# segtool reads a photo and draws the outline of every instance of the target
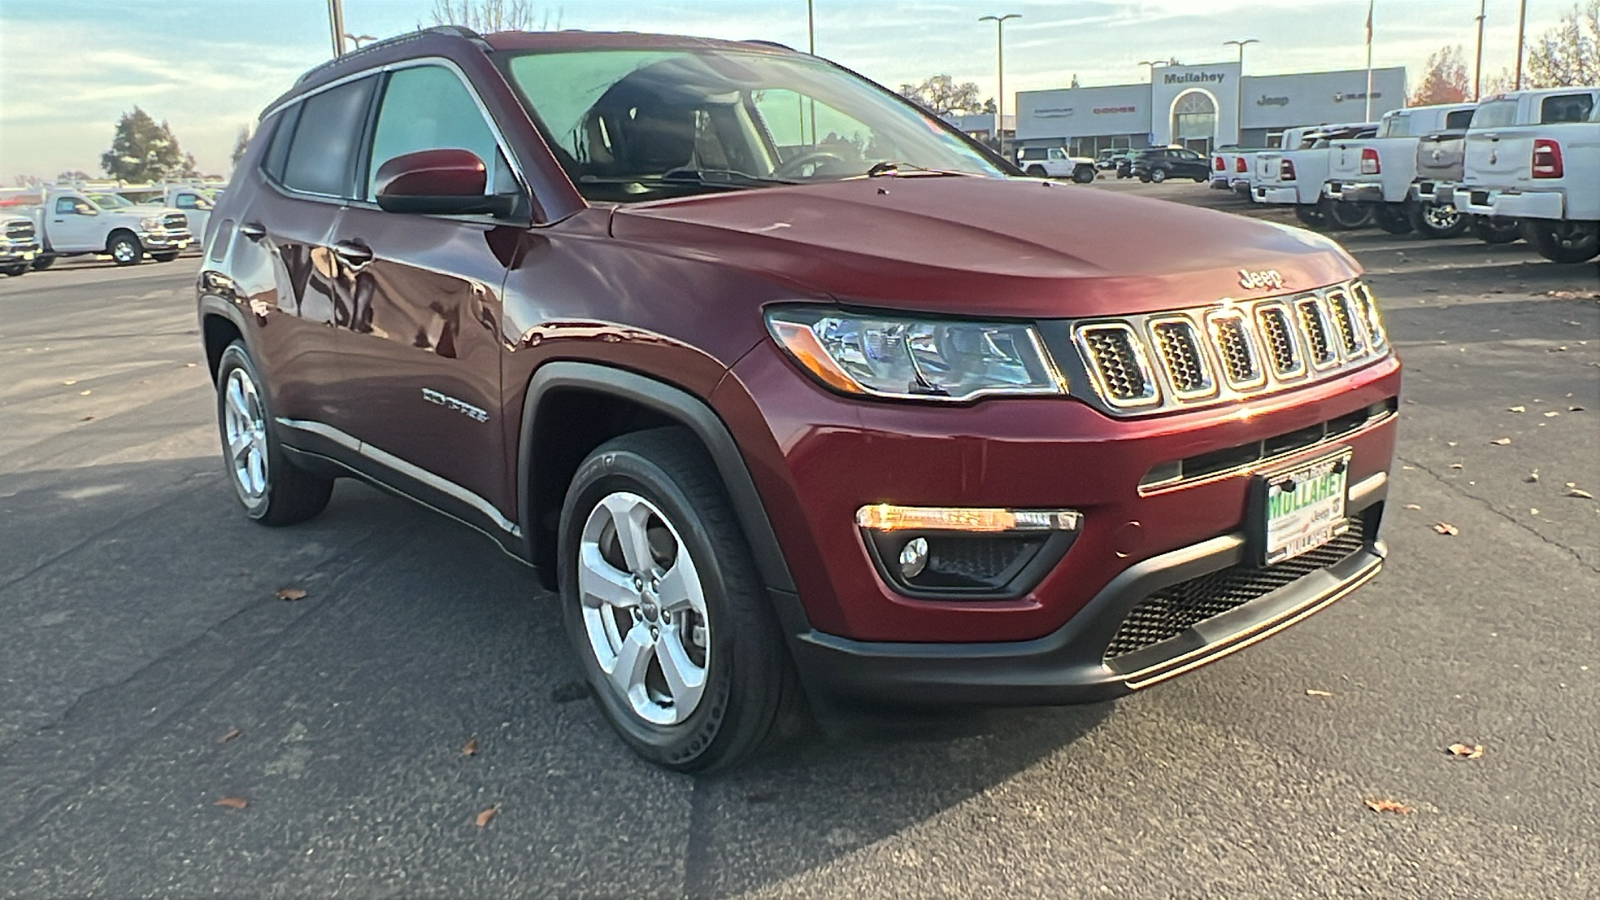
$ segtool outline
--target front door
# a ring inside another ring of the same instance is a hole
[[[340,269],[336,289],[351,313],[347,324],[336,331],[344,373],[338,401],[340,425],[363,443],[363,453],[400,474],[468,506],[496,526],[506,530],[516,514],[506,488],[510,480],[503,449],[508,421],[500,405],[501,291],[508,268],[495,251],[502,226],[487,217],[387,213],[375,205],[375,173],[386,160],[418,150],[452,148],[471,150],[503,179],[510,177],[494,136],[473,95],[453,69],[430,63],[391,72],[379,104],[361,199],[349,205],[336,226],[330,246]]]
[[[71,195],[55,197],[48,211],[49,217],[45,230],[51,249],[62,252],[77,252],[97,250],[104,250],[105,244],[101,234],[104,228],[101,224],[99,209],[84,199]]]

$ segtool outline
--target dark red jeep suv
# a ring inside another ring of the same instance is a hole
[[[472,32],[439,27],[375,44],[310,71],[269,109],[213,217],[197,294],[229,471],[248,516],[274,526],[306,520],[326,507],[335,478],[354,475],[399,492],[485,532],[557,590],[572,643],[604,714],[640,755],[681,771],[731,765],[761,748],[809,698],[906,704],[1052,704],[1112,698],[1193,668],[1300,621],[1376,575],[1385,554],[1378,532],[1395,435],[1400,369],[1355,262],[1332,242],[1297,229],[1029,177],[919,108],[837,65],[775,45],[634,34]]]

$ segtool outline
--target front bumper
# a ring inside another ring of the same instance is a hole
[[[809,688],[832,698],[910,705],[1037,705],[1090,702],[1112,698],[1159,682],[1235,652],[1288,627],[1345,596],[1379,573],[1387,548],[1376,537],[1387,490],[1387,476],[1381,472],[1350,488],[1348,511],[1361,524],[1362,536],[1353,552],[1230,609],[1201,619],[1173,636],[1108,659],[1108,650],[1135,609],[1166,588],[1227,572],[1266,572],[1244,565],[1250,540],[1241,532],[1224,535],[1157,556],[1130,567],[1099,592],[1081,612],[1055,632],[1035,640],[1003,643],[953,644],[858,642],[814,632],[795,641],[795,657]]]
[[[1298,188],[1292,186],[1254,186],[1253,191],[1253,200],[1258,203],[1273,204],[1298,204],[1299,200]]]
[[[1338,202],[1383,202],[1384,198],[1381,184],[1355,182],[1329,181],[1325,183],[1323,193],[1331,200]]]
[[[22,243],[9,241],[0,241],[0,265],[33,261],[38,255],[41,248],[37,242]]]
[[[146,251],[179,250],[186,249],[193,241],[192,235],[187,231],[140,231],[138,237],[142,246]]]
[[[1507,218],[1561,219],[1565,217],[1565,194],[1560,191],[1510,191],[1486,188],[1463,184],[1454,189],[1453,198],[1456,208],[1462,212],[1478,215]]]
[[[1409,198],[1421,203],[1430,204],[1438,206],[1454,206],[1455,185],[1453,183],[1433,181],[1418,181],[1413,184],[1409,193]]]

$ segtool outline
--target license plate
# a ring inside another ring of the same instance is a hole
[[[1272,565],[1313,550],[1348,530],[1349,524],[1346,514],[1348,472],[1352,451],[1346,451],[1279,473],[1264,476],[1263,507],[1260,511],[1264,525],[1262,565]]]

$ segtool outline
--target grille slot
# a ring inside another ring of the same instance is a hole
[[[1221,362],[1224,376],[1233,388],[1254,388],[1264,383],[1265,375],[1261,367],[1254,337],[1244,314],[1236,309],[1211,314],[1207,320],[1213,343]]]
[[[32,241],[35,236],[35,230],[33,224],[26,222],[17,222],[6,225],[5,235],[8,239],[16,241]]]
[[[1306,297],[1296,302],[1295,306],[1299,316],[1302,331],[1306,338],[1312,364],[1319,368],[1324,368],[1338,361],[1337,351],[1332,342],[1328,322],[1320,301],[1314,297]]]
[[[1195,326],[1186,318],[1173,318],[1155,321],[1150,326],[1154,344],[1170,385],[1178,399],[1192,399],[1210,395],[1215,392],[1215,384]]]
[[[1366,348],[1363,334],[1349,295],[1343,291],[1329,293],[1327,304],[1338,335],[1341,348],[1347,358],[1354,358],[1364,354]]]
[[[1293,378],[1305,374],[1305,362],[1299,349],[1292,320],[1287,309],[1281,305],[1275,304],[1259,309],[1257,315],[1260,330],[1276,375],[1281,378]]]
[[[1122,323],[1106,323],[1080,327],[1076,334],[1107,402],[1115,406],[1138,406],[1157,402],[1158,395],[1142,342],[1131,327]]]
[[[1375,298],[1365,284],[1358,283],[1350,291],[1358,309],[1371,346],[1375,350],[1382,350],[1387,344],[1387,337],[1381,321]]]
[[[1365,527],[1360,517],[1351,518],[1348,531],[1321,547],[1273,566],[1236,565],[1161,589],[1134,606],[1103,653],[1106,662],[1178,636],[1191,627],[1290,584],[1315,571],[1334,565],[1361,550],[1365,542]]]
[[[163,226],[166,230],[173,231],[187,230],[188,226],[188,222],[186,216],[180,213],[172,213],[164,216],[163,221]]]

